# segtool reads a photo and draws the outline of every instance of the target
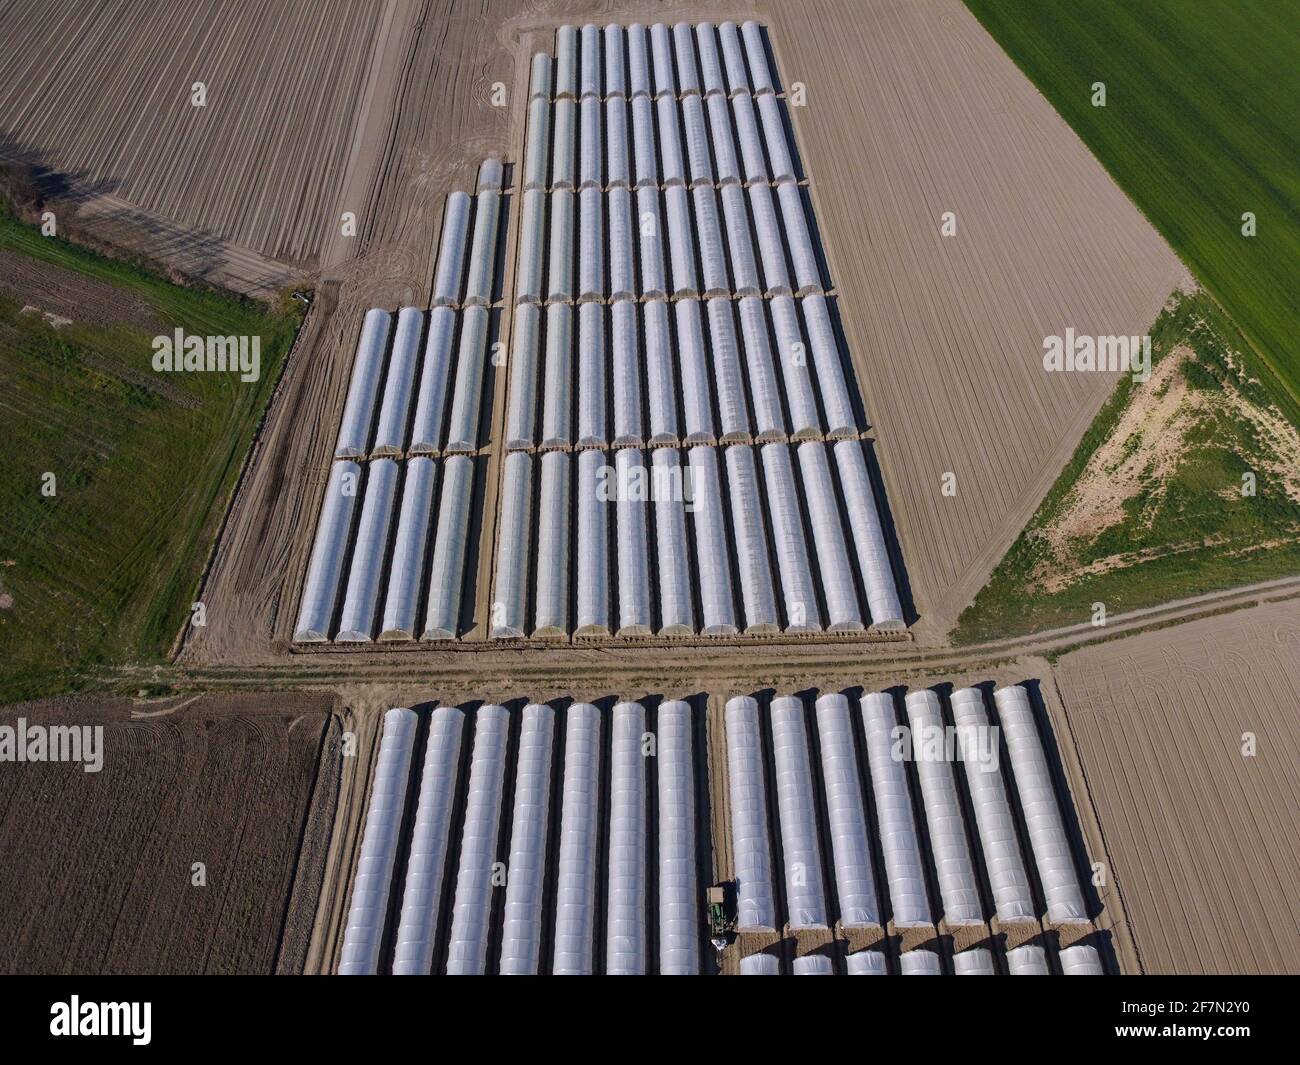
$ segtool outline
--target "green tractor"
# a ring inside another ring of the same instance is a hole
[[[733,910],[729,903],[729,894],[724,884],[715,884],[708,888],[706,894],[710,939],[715,951],[721,954],[729,944],[735,928],[735,919]]]

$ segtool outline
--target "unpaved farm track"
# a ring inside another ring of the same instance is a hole
[[[0,776],[0,849],[11,858],[0,865],[0,968],[9,973],[212,973],[302,971],[320,883],[321,849],[331,836],[338,761],[338,720],[330,697],[280,693],[134,703],[126,699],[71,698],[5,707],[0,724],[103,725],[105,751],[102,771],[89,774],[73,763],[7,764]],[[195,861],[206,866],[206,887],[191,884]]]

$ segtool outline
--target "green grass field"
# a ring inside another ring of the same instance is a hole
[[[149,304],[159,328],[150,332],[129,324],[71,324],[56,328],[0,290],[0,373],[4,431],[0,438],[0,514],[0,592],[12,602],[0,611],[0,702],[78,687],[86,670],[104,662],[156,660],[166,654],[188,617],[201,574],[253,433],[277,380],[301,318],[291,306],[274,309],[219,293],[181,287],[131,266],[46,237],[6,215],[0,203],[0,248],[109,284]],[[249,384],[228,373],[172,373],[160,390],[152,364],[151,338],[180,326],[189,334],[261,336],[261,377]],[[42,495],[43,474],[55,473],[56,495]]]
[[[1212,299],[1204,292],[1177,298],[1151,328],[1155,368],[1175,351],[1194,353],[1178,365],[1177,376],[1156,374],[1144,385],[1125,375],[1031,521],[959,622],[953,638],[960,644],[1089,622],[1094,602],[1102,602],[1108,615],[1300,572],[1300,504],[1295,495],[1300,469],[1290,468],[1291,457],[1300,452],[1295,410],[1286,410],[1286,394],[1262,384],[1243,352],[1245,341]],[[1118,520],[1065,537],[1055,534],[1080,500],[1080,489],[1091,469],[1094,484],[1112,482],[1126,462],[1140,471]],[[1182,387],[1175,422],[1124,420],[1125,413],[1156,411],[1163,390]],[[1241,492],[1245,472],[1255,475],[1254,495]],[[1119,444],[1102,459],[1093,459],[1111,440]]]
[[[1076,132],[1213,295],[1296,400],[1300,400],[1300,106],[1300,8],[1283,0],[1091,0],[1087,4],[1040,0],[967,0],[968,7]],[[1091,105],[1093,83],[1106,83],[1106,107]],[[1257,236],[1242,236],[1242,214],[1256,215]]]

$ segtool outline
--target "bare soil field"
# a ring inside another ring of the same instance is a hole
[[[102,326],[124,323],[145,331],[156,331],[162,327],[155,310],[144,298],[124,293],[121,287],[71,273],[54,265],[40,262],[6,249],[0,249],[0,292],[42,312],[75,321]]]
[[[0,872],[0,967],[11,973],[93,972],[252,973],[302,970],[321,883],[324,844],[330,839],[339,769],[339,720],[329,696],[284,693],[152,700],[72,698],[8,706],[0,717],[0,724],[103,726],[103,763],[100,772],[87,772],[76,762],[6,764],[0,776],[0,847],[10,857]],[[206,885],[193,885],[195,862],[205,865]]]
[[[1300,771],[1294,754],[1300,742],[1300,604],[1292,600],[1084,649],[1060,659],[1055,674],[1061,704],[1056,732],[1073,746],[1098,821],[1140,970],[1148,973],[1299,972],[1300,968],[1300,903],[1295,890],[1295,871],[1300,865],[1300,831],[1292,814],[1300,803]],[[1247,733],[1254,737],[1255,753],[1247,756]]]

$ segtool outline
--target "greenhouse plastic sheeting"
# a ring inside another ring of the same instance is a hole
[[[579,275],[578,296],[579,300],[599,300],[605,296],[605,243],[603,213],[605,196],[599,188],[584,187],[579,194],[580,206],[579,251]]]
[[[602,446],[608,442],[607,410],[608,390],[607,356],[605,329],[605,306],[595,303],[586,303],[579,306],[578,357],[578,406],[577,441],[579,445]]]
[[[532,456],[525,452],[515,452],[505,456],[495,580],[495,593],[492,607],[490,635],[495,638],[520,637],[527,635],[527,606],[531,532],[533,527],[531,511],[532,481]]]
[[[531,447],[535,441],[538,392],[538,373],[542,311],[536,304],[521,304],[515,308],[512,332],[510,367],[509,372],[510,390],[506,430],[506,445],[508,449]]]
[[[628,300],[617,300],[610,306],[614,425],[614,446],[640,445],[643,441],[640,350],[636,303]]]
[[[803,513],[796,490],[788,445],[774,443],[763,446],[761,450],[766,488],[767,507],[771,520],[773,539],[782,588],[782,598],[787,629],[793,631],[820,631],[823,626],[809,559],[803,524]]]
[[[608,866],[606,948],[606,973],[610,975],[643,975],[646,971],[647,831],[646,760],[642,751],[643,737],[646,733],[645,708],[638,702],[619,702],[612,709]]]
[[[500,210],[500,164],[488,159],[480,169],[480,190],[476,196],[474,224],[472,232],[469,266],[466,277],[466,288],[463,302],[467,305],[487,305],[492,301],[497,247],[497,233]],[[491,167],[495,162],[497,187],[483,188],[483,174],[493,172]]]
[[[1063,975],[1105,975],[1097,948],[1089,944],[1081,943],[1059,950],[1059,956]]]
[[[1050,975],[1045,948],[1037,943],[1027,943],[1010,950],[1006,954],[1008,970],[1011,975]]]
[[[627,95],[627,81],[624,57],[625,46],[624,41],[624,28],[618,24],[609,24],[604,27],[605,72],[605,96],[610,97]]]
[[[679,125],[677,100],[673,97],[661,96],[655,102],[662,180],[665,187],[685,186],[687,175]]]
[[[677,88],[674,74],[673,51],[669,28],[664,23],[654,23],[650,29],[651,48],[653,59],[653,67],[655,96],[660,99],[677,97]]]
[[[771,168],[773,180],[777,182],[795,182],[798,176],[789,148],[781,104],[777,97],[769,93],[762,93],[755,98]]]
[[[822,292],[822,281],[820,268],[808,226],[800,187],[791,181],[777,185],[777,197],[781,212],[786,240],[789,250],[800,295]]]
[[[636,184],[638,188],[656,188],[656,196],[659,182],[659,172],[655,126],[654,106],[649,96],[636,96],[631,100],[632,134]]]
[[[798,456],[808,508],[830,631],[854,631],[862,628],[854,581],[839,516],[835,490],[831,481],[824,444],[818,442],[806,442],[798,446]]]
[[[551,104],[549,99],[540,97],[529,101],[524,168],[524,189],[530,191],[544,191],[548,186],[551,118]]]
[[[443,463],[443,480],[433,555],[430,570],[428,602],[423,639],[454,639],[459,633],[460,600],[464,577],[464,570],[474,470],[473,460],[466,456],[452,456]]]
[[[603,187],[603,150],[602,105],[600,99],[595,96],[584,96],[579,105],[579,188],[584,191],[589,189],[599,192]]]
[[[578,93],[578,51],[579,47],[578,28],[573,26],[562,26],[556,30],[555,94],[557,98],[565,96],[576,98]]]
[[[406,461],[400,508],[381,625],[380,639],[414,639],[416,632],[416,612],[429,538],[433,499],[437,478],[437,468],[433,460],[427,457],[414,457]]]
[[[847,955],[847,974],[852,975],[889,975],[885,956],[882,950],[863,950]]]
[[[764,506],[760,497],[753,453],[748,446],[734,445],[726,449],[725,457],[737,563],[740,580],[745,630],[749,633],[776,632],[779,625],[763,517]]]
[[[770,187],[765,184],[755,184],[749,186],[746,192],[757,238],[763,275],[763,291],[769,295],[792,295],[792,290],[780,225],[778,221]]]
[[[543,447],[569,445],[572,441],[573,386],[572,382],[573,308],[566,304],[550,304],[546,310],[546,324],[541,443]]]
[[[953,959],[953,968],[956,975],[998,975],[991,951],[987,948],[976,947],[954,954]]]
[[[660,703],[656,719],[658,799],[658,834],[659,970],[661,975],[692,975],[699,972],[699,910],[695,855],[696,831],[692,745],[692,712],[689,704],[678,699]]]
[[[699,241],[703,296],[722,296],[730,293],[730,284],[715,192],[711,186],[696,186],[690,193],[693,205],[696,230]]]
[[[500,973],[504,975],[536,975],[539,968],[543,922],[543,910],[547,860],[547,837],[555,711],[547,705],[531,703],[522,710],[516,770],[508,871],[501,937]]]
[[[732,301],[727,298],[716,298],[705,301],[720,422],[722,442],[748,442],[750,438],[750,425],[735,327]]]
[[[752,98],[746,93],[734,94],[731,100],[731,107],[740,147],[742,167],[746,184],[764,183],[768,182],[768,171],[762,148],[762,140]]]
[[[432,307],[452,305],[459,303],[463,284],[472,202],[471,197],[463,191],[453,191],[446,199],[431,303]]]
[[[795,958],[793,962],[793,975],[834,975],[831,959],[825,954],[815,954]]]
[[[633,23],[627,29],[628,47],[629,90],[633,98],[644,94],[648,99],[652,91],[650,69],[651,63],[646,29],[641,23]]]
[[[368,464],[363,501],[336,640],[343,642],[368,642],[373,638],[383,568],[387,546],[398,474],[397,463],[391,459],[376,459]]]
[[[628,137],[628,103],[622,96],[612,96],[605,101],[606,147],[606,172],[605,181],[608,188],[630,188],[633,182]]]
[[[776,343],[776,355],[783,378],[792,434],[796,437],[820,434],[821,426],[808,366],[808,354],[801,332],[793,298],[786,296],[778,296],[768,300]]]
[[[372,455],[401,456],[406,444],[406,432],[413,388],[413,381],[424,325],[424,311],[411,307],[404,307],[399,310],[392,348],[385,379],[375,438],[371,448]]]
[[[755,94],[776,92],[776,87],[768,66],[765,46],[761,28],[757,22],[750,20],[741,24],[741,33],[743,37],[745,52]]]
[[[829,926],[824,889],[822,861],[818,836],[816,801],[813,785],[804,707],[799,697],[783,696],[772,700],[769,712],[771,726],[776,788],[785,876],[785,895],[790,927],[794,929],[824,928]]]
[[[710,136],[719,185],[741,184],[744,179],[737,156],[731,125],[731,110],[725,95],[713,94],[706,97]]]
[[[786,430],[781,404],[780,389],[773,364],[768,325],[763,299],[755,297],[747,297],[737,300],[755,429],[758,441],[784,438]]]
[[[672,283],[672,296],[680,298],[699,296],[699,283],[696,271],[696,258],[689,195],[686,189],[679,184],[666,187],[664,193]]]
[[[332,464],[324,495],[301,601],[294,639],[300,642],[320,642],[328,640],[338,598],[357,495],[360,491],[361,468],[356,462],[343,461]]]
[[[669,324],[669,306],[667,302],[656,300],[642,304],[645,344],[645,360],[647,387],[647,402],[649,413],[650,444],[677,444],[679,440],[679,424],[677,415],[676,378],[673,362],[674,357]]]
[[[737,633],[737,624],[729,564],[729,556],[721,489],[715,449],[699,446],[690,449],[689,456],[693,494],[693,518],[697,568],[699,580],[704,635],[728,635]]]
[[[677,449],[661,448],[652,452],[652,468],[655,486],[656,569],[658,582],[661,635],[683,635],[693,633],[695,628],[687,552],[688,548],[684,503],[681,493],[669,490],[671,486],[683,487],[688,470],[681,467]]]
[[[551,192],[549,259],[547,275],[547,302],[566,302],[572,300],[575,294],[573,274],[575,193],[568,189],[556,189]]]
[[[448,946],[447,974],[452,975],[478,975],[485,973],[494,895],[493,871],[496,864],[509,732],[509,712],[502,706],[490,704],[480,707],[474,714],[475,727]]]
[[[755,259],[744,190],[737,184],[723,186],[720,193],[733,278],[733,290],[738,296],[758,296],[763,292]]]
[[[518,266],[516,276],[516,303],[540,303],[545,295],[543,285],[543,271],[545,263],[546,220],[546,205],[547,193],[539,188],[531,188],[524,191],[519,236]]]
[[[942,965],[938,954],[930,950],[922,948],[904,952],[900,955],[899,964],[902,975],[943,975]]]
[[[739,931],[773,931],[777,929],[767,805],[758,704],[752,697],[738,696],[728,701],[725,707],[725,727],[728,762],[733,868],[736,885],[736,926]]]
[[[373,308],[367,311],[358,343],[334,456],[341,458],[364,457],[367,452],[392,319],[391,313],[381,309]]]
[[[703,100],[697,95],[690,95],[682,98],[680,102],[684,130],[686,153],[691,186],[713,186],[714,176],[710,152],[710,137],[706,121]]]
[[[415,819],[411,833],[402,904],[394,948],[393,974],[398,975],[428,975],[431,970],[437,932],[441,921],[443,884],[457,790],[462,735],[465,715],[457,707],[441,706],[431,712]]]
[[[765,953],[748,955],[740,960],[740,975],[780,975],[779,961],[775,956]]]
[[[477,450],[481,402],[488,333],[491,311],[485,306],[470,306],[462,312],[451,412],[448,423],[448,434],[445,450],[449,452]]]
[[[700,300],[684,299],[673,303],[677,326],[677,343],[682,397],[684,402],[686,443],[712,444],[716,439],[712,409],[712,390],[709,383],[709,363],[704,339]]]
[[[715,28],[710,22],[699,23],[695,28],[702,77],[703,91],[706,97],[719,94],[725,98],[727,88],[724,79],[721,57],[719,52]]]
[[[601,70],[600,29],[592,23],[582,26],[580,34],[579,72],[579,85],[581,97],[600,96],[602,92]]]
[[[568,629],[569,559],[569,506],[570,454],[562,452],[549,452],[541,457],[542,479],[539,500],[534,635],[565,635]]]
[[[628,448],[615,451],[615,468],[619,492],[616,504],[618,593],[619,605],[618,634],[623,635],[649,635],[652,627],[647,519],[647,501],[627,488],[634,470],[646,470],[643,451]]]
[[[700,83],[697,75],[694,34],[690,25],[685,22],[678,22],[672,27],[674,47],[676,55],[680,95],[700,94]]]
[[[457,318],[456,312],[451,307],[434,307],[429,313],[429,326],[424,348],[424,354],[412,430],[411,452],[437,452],[441,450],[447,409],[447,402]]]
[[[882,527],[860,442],[852,439],[836,442],[833,447],[848,520],[848,524],[865,590],[872,625],[879,627],[902,627],[904,620]]]
[[[839,349],[825,297],[818,295],[810,295],[802,300],[802,309],[823,408],[828,435],[856,435],[859,428],[843,370]]]
[[[718,30],[726,70],[728,86],[731,93],[748,93],[750,89],[743,48],[737,26],[734,22],[726,21],[719,25]]]
[[[604,451],[589,450],[578,453],[577,516],[577,546],[576,633],[580,635],[607,635],[610,630],[610,589],[609,528],[611,505],[598,495],[598,485],[602,468],[608,464]]]
[[[600,864],[600,822],[599,818],[601,729],[599,710],[591,704],[573,703],[566,712],[565,747],[554,927],[553,972],[558,975],[590,975],[594,968],[597,875]]]
[[[882,924],[877,898],[861,784],[848,699],[842,694],[830,693],[817,698],[815,706],[821,757],[821,771],[828,814],[840,923],[845,928],[872,927]]]
[[[400,839],[399,832],[404,809],[409,772],[417,724],[417,715],[409,709],[395,707],[385,714],[384,723],[344,934],[338,971],[340,975],[372,975],[376,973],[384,934],[394,864]]]
[[[578,105],[573,99],[559,99],[554,103],[550,186],[552,190],[574,191],[577,187],[576,172]]]
[[[637,245],[634,234],[632,194],[627,188],[611,188],[607,194],[609,243],[609,293],[612,299],[634,299],[637,294],[636,267]]]
[[[668,294],[668,284],[665,271],[664,244],[664,225],[657,188],[643,187],[637,189],[636,197],[638,244],[641,274],[640,281],[640,293],[648,299],[665,298]]]

